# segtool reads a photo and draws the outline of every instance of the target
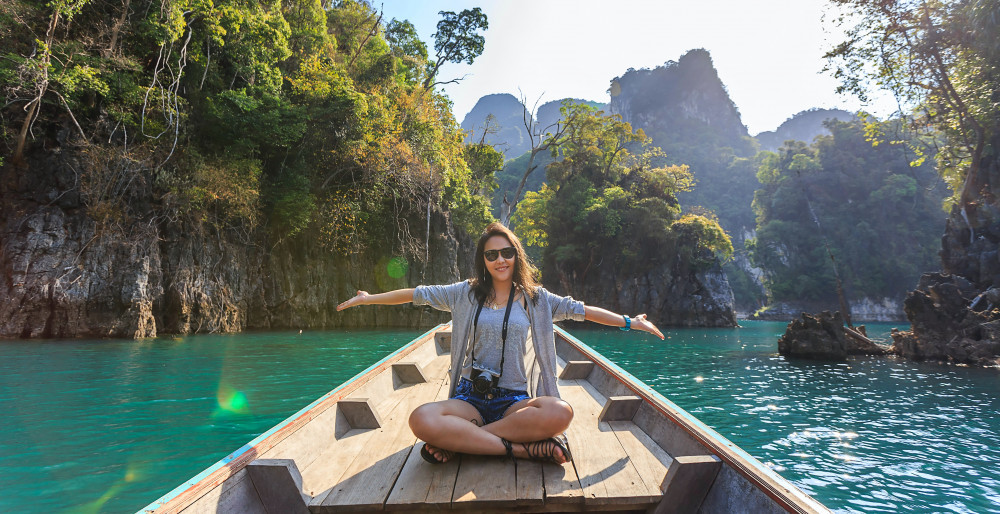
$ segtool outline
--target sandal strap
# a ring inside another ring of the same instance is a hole
[[[500,438],[501,441],[505,448],[506,452],[506,456],[512,461],[516,462],[516,460],[513,451],[512,443],[504,438]]]
[[[522,443],[525,450],[531,460],[550,463],[558,463],[555,458],[555,453],[556,449],[561,449],[559,444],[551,438],[534,442]]]

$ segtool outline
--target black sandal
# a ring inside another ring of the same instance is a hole
[[[420,449],[420,454],[423,459],[428,462],[434,464],[441,464],[451,460],[455,456],[455,452],[445,450],[438,448],[442,456],[448,460],[439,460],[427,449],[427,445],[425,442]]]
[[[516,465],[516,459],[513,452],[513,447],[511,442],[503,438],[500,438],[505,448],[507,458],[511,460]]]
[[[569,448],[568,440],[564,433],[544,440],[522,444],[530,460],[546,463],[561,464],[572,462],[573,458]],[[554,454],[556,448],[560,449],[567,460],[563,463],[559,463],[555,458]]]

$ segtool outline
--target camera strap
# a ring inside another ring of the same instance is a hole
[[[516,288],[512,287],[508,297],[508,300],[502,326],[502,343],[500,369],[500,376],[502,376],[505,356],[505,347],[508,329],[508,323],[514,297],[516,294]],[[475,361],[475,351],[478,325],[478,321],[484,305],[485,299],[479,303],[474,320],[472,355],[473,364]]]

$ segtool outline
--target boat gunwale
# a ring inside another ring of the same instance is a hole
[[[219,486],[242,470],[255,459],[278,444],[356,390],[425,343],[432,341],[435,334],[450,326],[450,323],[443,323],[433,327],[312,402],[205,469],[140,510],[135,514],[144,514],[154,512],[169,512],[173,509],[178,512],[195,502],[212,488]]]
[[[555,326],[556,332],[571,346],[589,358],[606,372],[642,398],[655,409],[665,416],[706,447],[722,460],[786,510],[803,513],[818,512],[829,512],[828,508],[767,466],[741,448],[637,378],[562,328]]]

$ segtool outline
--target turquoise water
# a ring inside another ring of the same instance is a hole
[[[422,331],[354,331],[309,333],[269,333],[156,339],[144,341],[92,341],[0,342],[0,412],[5,413],[0,430],[0,512],[132,512],[144,506],[418,335]],[[857,358],[844,363],[789,362],[776,354],[776,339],[785,330],[782,322],[745,322],[741,329],[687,329],[666,331],[667,341],[615,330],[574,330],[574,334],[836,511],[849,512],[1000,512],[1000,400],[997,396],[1000,371],[907,362],[881,358]],[[891,325],[869,326],[870,335],[885,337]]]

